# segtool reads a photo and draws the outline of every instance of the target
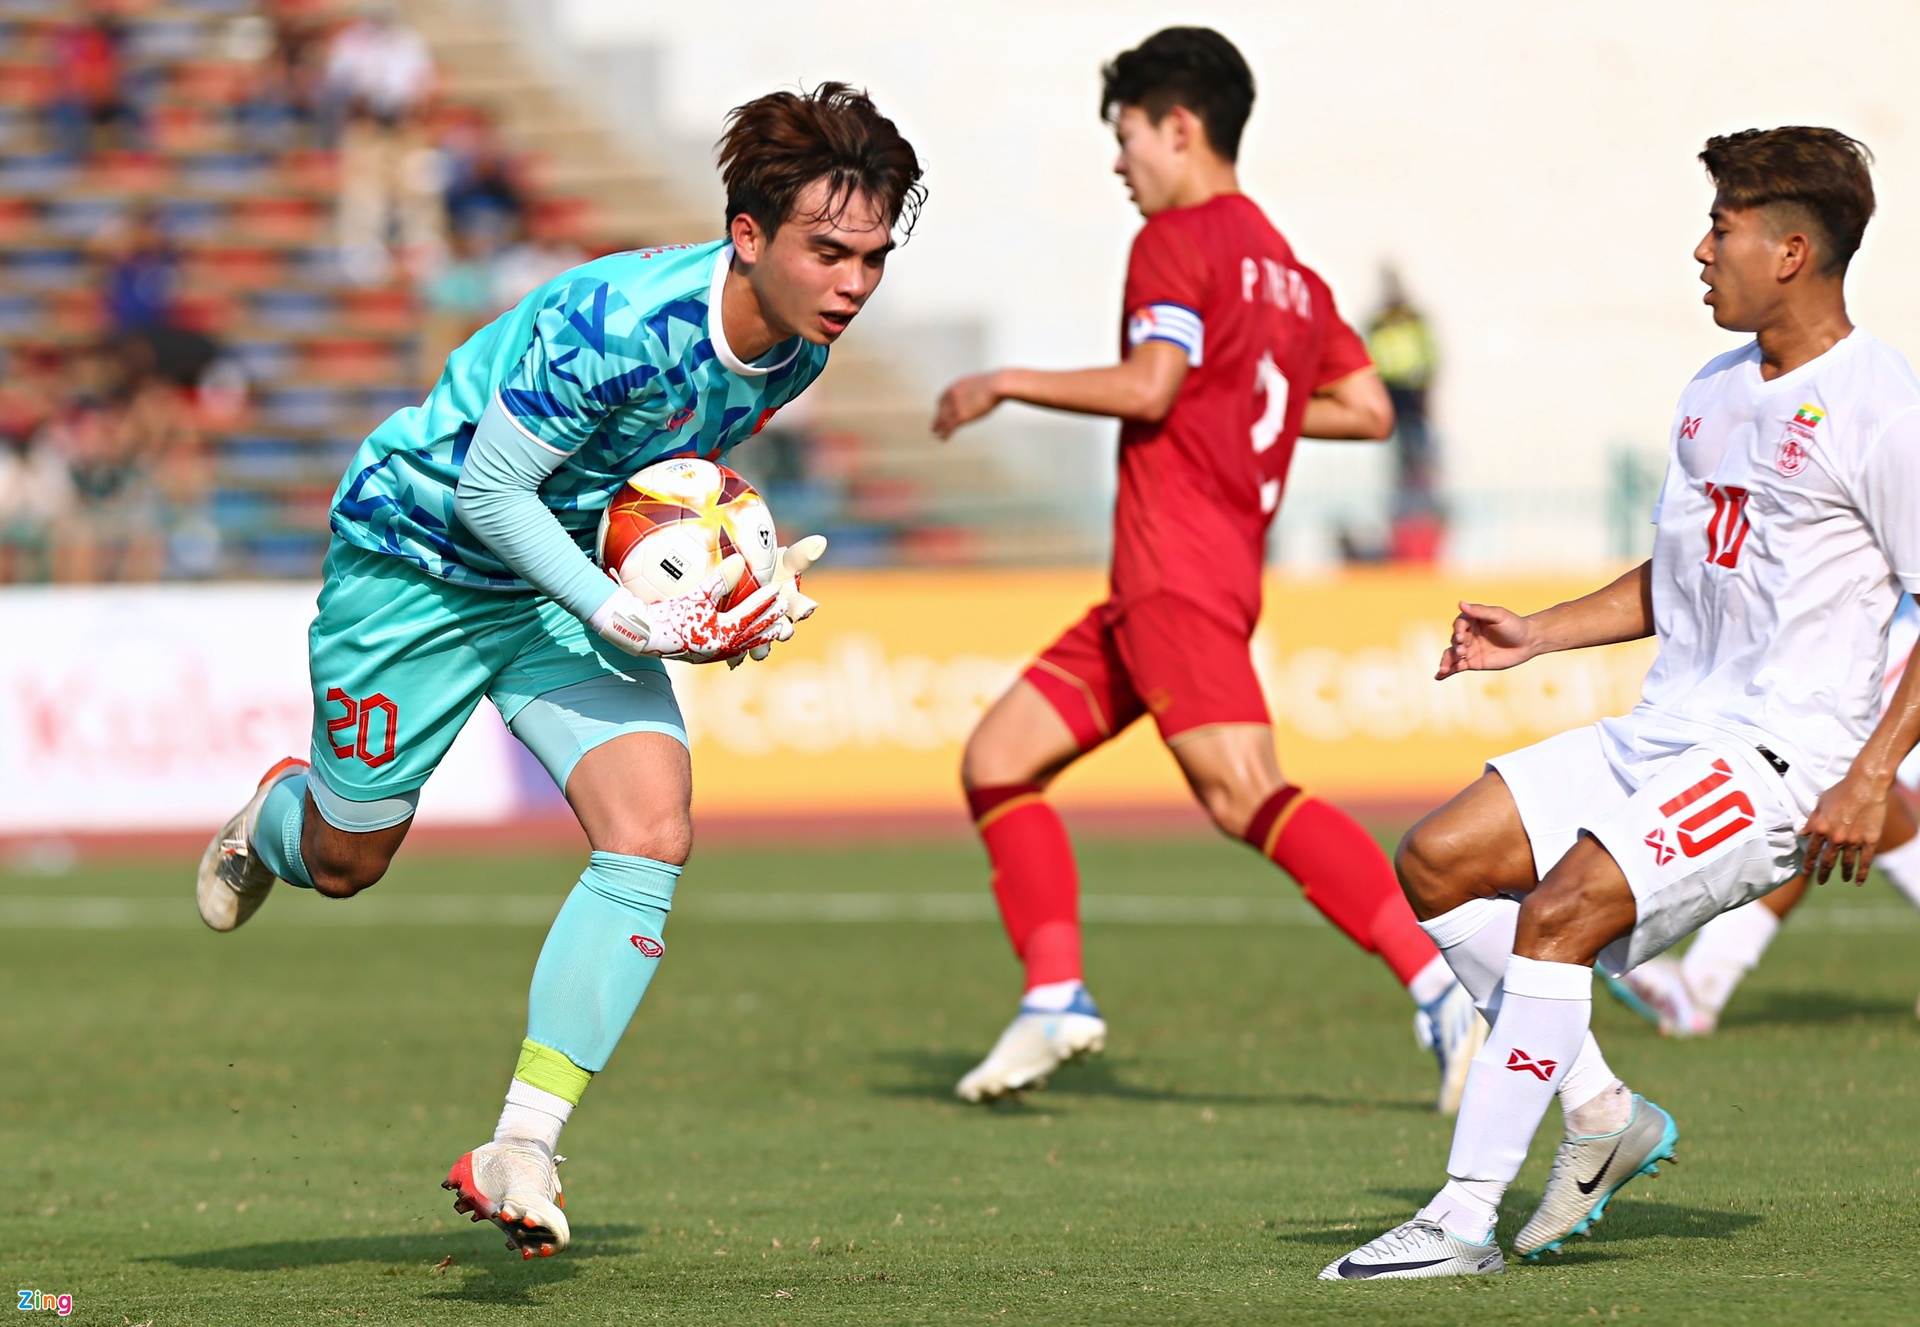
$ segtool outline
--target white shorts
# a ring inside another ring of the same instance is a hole
[[[1536,874],[1543,879],[1583,832],[1594,837],[1622,869],[1637,904],[1633,931],[1607,947],[1600,957],[1602,970],[1618,975],[1657,955],[1714,917],[1771,891],[1796,875],[1800,860],[1799,818],[1782,779],[1757,752],[1730,738],[1643,759],[1623,770],[1607,759],[1596,727],[1570,731],[1487,762],[1501,776],[1515,802],[1534,855]]]

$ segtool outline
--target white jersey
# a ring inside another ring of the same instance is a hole
[[[1634,711],[1599,725],[1610,761],[1625,767],[1717,734],[1772,751],[1802,812],[1843,775],[1880,716],[1889,627],[1903,590],[1920,591],[1920,384],[1902,355],[1859,328],[1822,356],[1771,381],[1762,380],[1757,342],[1712,360],[1683,391],[1674,421],[1670,462],[1656,510],[1651,590],[1659,651]]]

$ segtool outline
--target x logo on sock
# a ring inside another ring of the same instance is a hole
[[[1542,1081],[1549,1080],[1557,1066],[1557,1061],[1548,1059],[1536,1060],[1528,1053],[1518,1048],[1511,1052],[1506,1068],[1512,1071],[1533,1073]]]

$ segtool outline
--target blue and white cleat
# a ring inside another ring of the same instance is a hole
[[[1452,1234],[1435,1221],[1416,1218],[1390,1230],[1321,1270],[1319,1280],[1392,1279],[1419,1279],[1467,1275],[1493,1275],[1505,1272],[1502,1251],[1491,1237],[1484,1243],[1471,1243]]]
[[[958,1082],[954,1094],[967,1102],[990,1102],[1021,1090],[1043,1088],[1049,1076],[1062,1065],[1105,1050],[1106,1025],[1090,996],[1082,988],[1065,1011],[1028,1010],[1024,1005],[984,1060]]]
[[[1568,1237],[1591,1234],[1591,1227],[1602,1220],[1609,1200],[1632,1179],[1641,1175],[1657,1176],[1659,1161],[1674,1162],[1679,1131],[1671,1117],[1659,1107],[1635,1093],[1629,1123],[1613,1133],[1565,1139],[1557,1150],[1540,1206],[1515,1240],[1515,1253],[1531,1260],[1546,1252],[1559,1250]]]
[[[1422,1047],[1434,1052],[1439,1066],[1440,1080],[1436,1109],[1441,1115],[1457,1115],[1471,1060],[1487,1039],[1488,1028],[1463,985],[1456,981],[1440,996],[1430,1003],[1420,1007],[1415,1020],[1416,1039]]]

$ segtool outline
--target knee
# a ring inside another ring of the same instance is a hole
[[[690,857],[693,844],[693,828],[690,815],[685,809],[635,814],[614,828],[604,841],[593,844],[596,850],[622,855],[646,858],[675,866],[684,866]]]
[[[1257,812],[1281,786],[1256,778],[1236,777],[1201,783],[1193,789],[1203,808],[1221,832],[1236,839],[1244,837]]]
[[[1042,782],[1039,773],[1029,768],[991,729],[977,728],[969,738],[962,755],[960,775],[963,788],[968,792],[1011,785]]]
[[[1514,952],[1533,959],[1589,965],[1609,943],[1630,932],[1636,921],[1636,906],[1630,890],[1618,873],[1588,868],[1587,860],[1564,861],[1522,902],[1516,932]]]
[[[336,856],[322,853],[306,854],[308,873],[316,892],[327,897],[339,899],[349,898],[377,883],[383,877],[391,859],[384,856]]]
[[[1455,836],[1449,833],[1444,824],[1429,819],[1419,823],[1403,837],[1394,854],[1394,866],[1403,891],[1418,917],[1427,920],[1446,912],[1474,897],[1476,893],[1462,868],[1466,859]]]

